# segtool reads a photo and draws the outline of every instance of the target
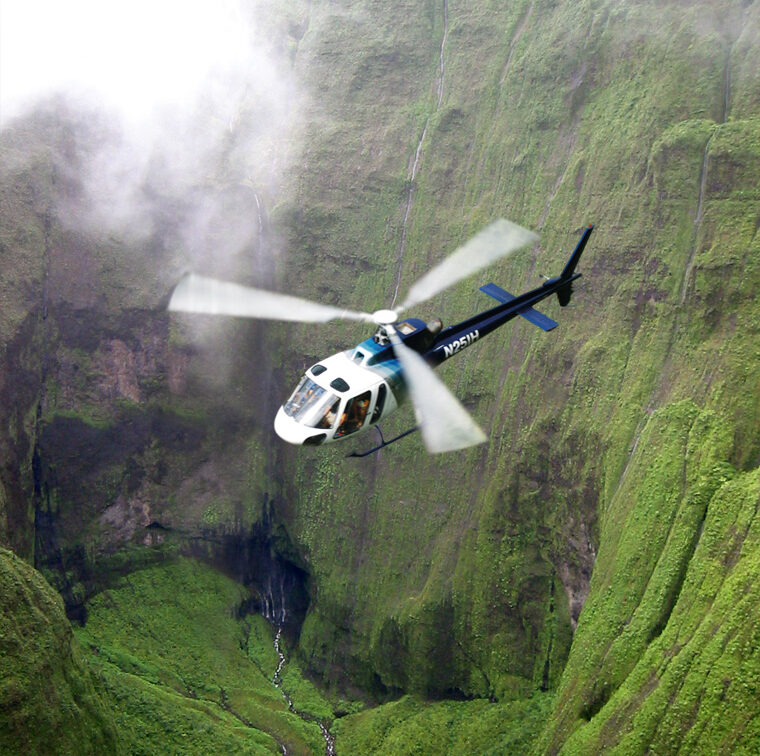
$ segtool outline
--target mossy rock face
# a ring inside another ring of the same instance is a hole
[[[440,375],[488,432],[489,445],[432,458],[414,435],[362,462],[343,458],[352,445],[296,450],[278,442],[270,428],[275,409],[308,365],[370,335],[356,324],[300,327],[238,322],[203,326],[163,312],[168,291],[189,263],[179,254],[196,211],[226,196],[234,216],[250,205],[224,182],[247,179],[235,131],[223,125],[229,150],[193,190],[152,207],[156,236],[144,245],[64,228],[52,211],[59,199],[76,200],[76,178],[97,124],[70,112],[48,114],[1,133],[0,144],[13,170],[3,174],[0,232],[6,274],[0,282],[3,381],[0,385],[0,539],[30,557],[60,577],[64,596],[107,616],[90,576],[101,566],[115,580],[148,564],[146,545],[162,542],[213,561],[215,538],[244,545],[272,504],[271,547],[304,574],[309,601],[296,653],[300,664],[333,690],[382,699],[405,692],[432,697],[482,697],[452,712],[443,704],[428,713],[420,697],[344,723],[346,749],[377,743],[398,751],[432,724],[442,729],[435,748],[456,750],[444,733],[490,700],[523,703],[537,751],[658,750],[753,750],[757,709],[751,697],[757,675],[747,569],[754,567],[751,506],[760,451],[759,183],[760,157],[760,3],[737,0],[636,3],[601,2],[293,2],[261,0],[262,19],[283,32],[289,70],[309,96],[303,107],[297,157],[267,195],[267,255],[203,260],[205,271],[355,308],[379,308],[490,220],[503,215],[541,232],[541,243],[421,306],[415,314],[455,323],[488,305],[476,287],[490,278],[517,293],[560,269],[586,223],[596,223],[570,306],[541,305],[561,326],[547,335],[524,322],[512,323],[440,368]],[[402,409],[384,430],[388,437],[413,425],[412,412]],[[114,673],[112,695],[123,702],[131,682]],[[118,584],[124,617],[132,611],[125,586]],[[176,699],[151,691],[168,711]],[[223,241],[227,223],[203,242]]]
[[[437,459],[426,456],[417,440],[408,439],[352,470],[335,450],[286,455],[291,473],[284,486],[297,534],[309,553],[318,592],[302,637],[302,652],[326,681],[340,682],[340,658],[351,676],[397,688],[445,696],[441,678],[464,695],[510,697],[559,683],[586,597],[590,612],[607,592],[636,618],[586,635],[578,629],[577,646],[590,648],[587,675],[592,688],[597,650],[615,632],[600,688],[574,704],[591,717],[667,624],[694,548],[699,506],[685,507],[681,497],[709,498],[712,466],[752,470],[758,460],[758,308],[751,288],[758,286],[757,175],[757,75],[741,58],[758,60],[757,7],[738,2],[647,5],[528,3],[449,5],[442,100],[436,98],[438,44],[427,45],[428,65],[409,70],[409,81],[418,85],[413,105],[378,122],[376,106],[387,96],[381,71],[364,78],[362,41],[324,23],[325,9],[313,8],[314,24],[297,58],[308,82],[325,69],[308,65],[340,37],[340,54],[330,79],[320,78],[315,112],[330,128],[309,134],[309,169],[290,180],[319,231],[338,238],[323,254],[307,223],[288,225],[294,247],[311,245],[310,259],[350,304],[392,296],[397,275],[403,288],[487,220],[503,214],[543,232],[537,254],[517,255],[491,275],[519,291],[560,266],[585,223],[596,222],[571,306],[543,305],[561,326],[546,336],[522,323],[512,323],[439,371],[488,429],[489,446]],[[474,283],[457,287],[419,309],[452,323],[480,306]],[[353,261],[359,228],[378,248],[376,270],[366,276]],[[632,596],[625,582],[655,572],[650,593]],[[315,276],[296,265],[292,278],[320,292]],[[362,161],[375,154],[389,172],[375,171],[370,179]],[[383,29],[387,13],[375,4],[368,15]],[[427,32],[443,43],[440,14]],[[402,249],[398,242],[412,189]],[[428,30],[428,17],[417,14],[418,29]],[[414,184],[406,186],[416,156]],[[612,588],[601,576],[617,575]]]
[[[700,411],[691,401],[682,401],[651,415],[606,518],[589,600],[584,608],[558,692],[556,710],[543,736],[538,752],[584,753],[606,751],[623,754],[642,754],[655,750],[672,753],[683,747],[691,753],[753,752],[759,743],[753,724],[760,712],[752,681],[758,672],[753,640],[760,631],[756,609],[758,598],[751,575],[757,568],[757,504],[760,494],[758,469],[743,474],[719,459],[727,446],[723,422],[710,412]]]
[[[11,552],[0,548],[0,710],[2,714],[0,733],[0,754],[107,754],[118,753],[116,730],[110,707],[95,686],[93,677],[75,639],[60,598],[39,573]]]

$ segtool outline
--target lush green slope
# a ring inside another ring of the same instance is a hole
[[[574,302],[565,312],[546,304],[562,326],[548,337],[519,322],[441,371],[489,430],[491,446],[432,460],[411,440],[352,470],[332,449],[291,457],[298,471],[288,491],[301,539],[308,546],[321,594],[302,636],[303,650],[328,667],[349,647],[387,686],[431,692],[453,687],[469,693],[503,695],[554,682],[568,650],[572,611],[582,604],[606,514],[650,412],[688,396],[733,428],[720,460],[744,466],[757,458],[757,401],[742,385],[757,385],[756,318],[751,281],[756,281],[757,117],[749,95],[758,75],[745,64],[748,51],[756,56],[756,7],[646,6],[524,3],[504,8],[449,4],[443,99],[434,98],[443,17],[403,8],[401,28],[413,18],[439,43],[428,47],[428,65],[410,62],[407,86],[416,86],[414,119],[389,107],[377,121],[377,99],[391,101],[398,70],[377,64],[358,36],[343,41],[329,85],[317,67],[312,79],[331,94],[318,105],[319,120],[331,118],[328,143],[340,146],[341,159],[315,151],[320,185],[340,188],[315,195],[310,175],[298,176],[302,201],[343,230],[333,245],[338,261],[368,254],[351,236],[363,223],[378,222],[384,231],[367,262],[374,285],[326,259],[324,273],[347,304],[389,301],[399,267],[405,283],[491,216],[501,213],[543,232],[541,249],[498,271],[499,282],[516,289],[557,268],[575,239],[571,231],[591,220],[597,223]],[[390,165],[386,139],[403,139],[402,156],[413,157],[427,118],[403,260],[398,258],[408,164]],[[422,310],[450,321],[485,303],[465,284]],[[298,48],[307,75],[324,40],[328,11],[315,6],[313,26]],[[374,7],[372,35],[399,16]],[[378,155],[372,180],[358,167],[369,155]],[[397,190],[386,198],[377,192],[378,175]],[[309,228],[293,238],[293,247],[307,247]],[[395,63],[406,64],[403,45]]]
[[[317,721],[332,722],[332,708],[303,676],[296,662],[287,662],[281,673],[282,685],[300,714],[291,710],[273,679],[279,660],[273,644],[274,631],[262,616],[242,617],[250,593],[242,586],[193,560],[168,558],[159,565],[134,572],[88,602],[88,625],[73,631],[64,614],[61,600],[37,572],[12,553],[2,549],[2,682],[0,694],[4,723],[0,737],[0,754],[100,754],[211,753],[280,754],[314,754],[326,747]]]
[[[11,552],[0,548],[0,711],[3,717],[0,732],[0,754],[20,756],[45,753],[68,754],[117,754],[117,726],[104,691],[94,684],[93,678],[64,613],[61,599],[36,571]]]
[[[191,258],[203,268],[356,308],[379,307],[491,218],[503,215],[541,232],[541,244],[421,307],[417,315],[453,322],[489,305],[476,286],[491,278],[514,292],[559,269],[583,226],[596,223],[570,307],[543,306],[561,326],[549,334],[515,322],[441,368],[440,373],[488,432],[488,446],[431,458],[414,437],[361,462],[343,459],[348,448],[292,449],[271,440],[271,412],[306,365],[368,335],[362,327],[211,326],[161,315],[167,290],[188,263],[173,253],[188,241],[179,229],[220,197],[233,214],[242,208],[237,182],[250,170],[235,149],[220,152],[205,184],[168,197],[158,175],[147,178],[143,199],[151,209],[151,238],[137,242],[60,225],[54,212],[62,199],[83,213],[78,175],[91,157],[93,124],[75,114],[41,115],[4,133],[2,242],[13,276],[2,284],[2,336],[0,540],[35,558],[76,609],[89,601],[89,634],[115,628],[103,641],[124,664],[102,661],[103,679],[123,705],[123,723],[149,729],[139,702],[153,699],[177,743],[183,726],[206,738],[184,700],[181,723],[171,714],[177,692],[154,686],[155,638],[186,615],[183,600],[129,651],[146,680],[132,679],[116,628],[138,610],[119,583],[118,621],[95,591],[154,556],[143,548],[166,539],[227,567],[224,539],[273,529],[266,546],[305,572],[311,601],[297,649],[300,662],[329,686],[356,696],[417,695],[340,721],[337,750],[430,747],[420,732],[440,728],[437,752],[454,752],[480,726],[504,752],[532,739],[536,751],[584,753],[614,746],[622,753],[752,751],[756,740],[756,601],[752,584],[760,436],[760,317],[754,295],[760,280],[760,5],[756,2],[465,2],[366,3],[262,3],[305,100],[297,159],[276,186],[264,189],[272,269],[252,274],[243,260]],[[223,721],[225,744],[254,736],[205,703]],[[426,710],[423,697],[464,696],[500,701],[440,702]],[[216,701],[224,675],[197,690]],[[407,428],[413,415],[403,411],[386,432]],[[165,587],[180,574],[158,571],[154,580]],[[246,577],[262,593],[265,574]],[[189,671],[172,667],[168,686]],[[194,647],[197,628],[182,643]]]
[[[337,754],[417,754],[440,755],[475,754],[490,755],[527,753],[551,706],[552,699],[550,694],[537,694],[531,699],[501,703],[488,702],[482,699],[468,702],[450,701],[431,703],[409,696],[373,709],[341,719],[335,726]]]
[[[497,279],[511,288],[529,284],[537,270],[553,273],[574,240],[569,231],[591,220],[598,225],[582,267],[585,277],[566,312],[547,305],[562,327],[547,337],[519,323],[441,371],[489,430],[491,447],[431,460],[411,440],[356,470],[347,470],[338,451],[292,457],[303,470],[289,489],[300,539],[307,543],[321,593],[302,635],[302,650],[333,676],[347,649],[356,656],[357,675],[369,666],[389,688],[441,693],[451,686],[468,693],[509,696],[554,683],[567,653],[572,619],[587,595],[592,564],[596,575],[560,691],[557,712],[539,748],[556,749],[576,726],[597,712],[609,722],[606,744],[622,736],[619,720],[632,712],[624,694],[613,712],[602,707],[667,626],[689,569],[698,569],[700,522],[727,469],[754,469],[758,459],[758,310],[753,296],[758,279],[758,65],[757,5],[524,4],[504,8],[449,4],[443,99],[434,99],[437,47],[408,77],[418,85],[415,116],[401,153],[411,160],[428,116],[403,256],[398,258],[408,165],[391,169],[383,184],[400,188],[384,204],[382,258],[369,260],[377,301],[389,301],[398,267],[406,283],[490,216],[503,214],[543,231],[541,251],[523,257]],[[332,79],[330,143],[341,145],[341,159],[320,162],[321,183],[351,187],[351,201],[322,191],[314,204],[342,230],[376,219],[385,137],[396,138],[404,114],[388,110],[378,126],[374,101],[391,89],[398,72],[369,64]],[[363,303],[374,291],[367,277],[342,276],[328,258],[326,270],[349,305]],[[425,309],[449,321],[473,311],[473,296],[465,285]],[[669,735],[708,752],[713,744],[688,727],[718,711],[708,699]],[[642,748],[665,733],[639,719],[627,725]],[[689,438],[693,449],[674,443],[655,458],[657,428]],[[378,155],[373,180],[356,187],[366,155]],[[719,604],[706,613],[712,627],[732,627]],[[731,679],[745,680],[748,652],[732,661]],[[360,41],[344,44],[338,59],[365,56]],[[338,259],[364,254],[349,234]],[[442,20],[417,17],[441,41]],[[750,742],[738,726],[723,747]],[[730,690],[726,706],[742,710],[742,699]],[[579,740],[578,752],[593,751],[597,741]],[[606,572],[621,576],[610,588],[600,575]],[[300,189],[308,203],[312,186],[304,179]],[[758,710],[751,705],[740,721],[750,721]],[[387,18],[376,8],[378,29]]]
[[[280,691],[271,683],[279,660],[272,645],[273,632],[262,616],[255,615],[244,621],[238,617],[248,594],[240,585],[195,562],[181,559],[130,574],[115,586],[97,595],[88,605],[89,614],[86,628],[76,631],[81,645],[90,655],[90,662],[114,705],[122,748],[128,754],[153,754],[159,752],[190,754],[234,753],[279,754],[284,746],[292,754],[314,754],[325,747],[317,722],[308,723],[290,711]],[[286,689],[301,689],[301,695],[292,694],[299,709],[329,721],[333,717],[329,707],[294,670],[285,680]]]
[[[649,469],[632,470],[631,475],[641,475],[647,488],[660,494],[644,504],[652,514],[646,523],[638,508],[627,517],[625,535],[615,547],[614,573],[594,580],[561,687],[554,727],[550,729],[541,750],[575,753],[598,752],[606,748],[615,753],[756,753],[760,745],[757,703],[757,585],[758,536],[756,514],[760,491],[757,471],[739,474],[721,465],[684,486],[674,479],[664,492],[651,473],[666,464],[674,448],[655,444],[655,450],[643,455],[641,463],[651,462]],[[692,406],[681,427],[680,444],[698,445],[702,420]],[[680,476],[684,461],[680,455],[670,461]],[[653,431],[661,437],[674,434],[661,425]],[[641,526],[650,527],[660,522],[659,532],[642,533]],[[609,557],[600,550],[599,560]]]

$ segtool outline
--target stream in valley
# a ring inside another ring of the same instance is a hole
[[[295,707],[291,698],[282,686],[281,672],[286,663],[286,658],[281,648],[282,627],[278,626],[274,641],[274,647],[278,657],[278,664],[272,679],[273,685],[279,689],[288,706],[289,710],[300,717],[305,721],[310,722],[317,722],[325,742],[325,752],[327,756],[334,756],[335,752],[335,737],[330,733],[329,729],[325,723],[319,720],[314,716],[299,710]],[[287,756],[287,748],[282,744],[280,744],[283,752],[283,756]]]

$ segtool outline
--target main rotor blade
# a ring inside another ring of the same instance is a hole
[[[302,322],[325,322],[337,318],[366,321],[373,320],[369,314],[342,309],[279,293],[252,288],[229,282],[225,282],[195,274],[188,274],[177,284],[167,309],[177,311]]]
[[[443,290],[500,258],[513,253],[520,248],[538,240],[538,235],[505,219],[499,219],[490,224],[466,242],[448,257],[413,284],[404,302],[398,310],[399,312],[428,299]]]
[[[392,327],[386,327],[396,355],[404,371],[404,378],[417,413],[423,438],[428,451],[435,453],[453,451],[482,443],[487,440],[485,434],[466,410],[436,375],[433,370],[418,353],[404,345],[397,333]]]

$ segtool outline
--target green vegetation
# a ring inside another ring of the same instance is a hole
[[[72,651],[84,688],[53,676],[55,695],[91,698],[105,748],[218,752],[318,752],[324,745],[317,727],[293,716],[269,681],[277,662],[267,624],[235,613],[247,595],[240,585],[177,554],[196,553],[223,567],[223,538],[267,531],[271,552],[307,572],[310,605],[282,681],[300,709],[335,722],[338,753],[659,753],[753,753],[759,749],[757,543],[760,387],[760,4],[756,2],[447,2],[431,2],[327,4],[262,0],[256,4],[303,93],[298,154],[265,199],[271,256],[264,275],[277,288],[363,310],[388,304],[419,275],[496,215],[540,231],[541,243],[482,275],[516,292],[559,270],[584,225],[596,223],[570,307],[542,306],[561,326],[548,335],[523,322],[513,323],[441,367],[440,375],[486,430],[489,445],[439,457],[428,456],[415,436],[360,462],[343,458],[352,445],[294,450],[276,442],[270,430],[273,411],[307,365],[368,335],[359,325],[287,326],[169,319],[159,308],[187,261],[171,257],[183,238],[165,227],[147,247],[62,228],[50,209],[77,194],[61,180],[81,167],[66,140],[90,138],[97,126],[65,112],[57,120],[44,113],[4,131],[0,242],[8,275],[0,283],[0,345],[5,371],[0,382],[0,540],[41,567],[72,608],[88,606],[88,623],[77,633],[94,677]],[[414,312],[453,323],[488,304],[471,279]],[[233,149],[210,171],[204,199],[217,201],[244,172]],[[179,225],[193,215],[184,198],[155,211]],[[61,636],[41,660],[67,654],[66,626],[57,603]],[[224,274],[249,281],[250,261],[241,254]],[[413,424],[412,412],[403,409],[384,430],[389,436]]]
[[[423,754],[431,756],[466,754],[496,755],[527,753],[551,706],[551,695],[536,694],[533,698],[505,703],[493,703],[483,700],[463,702],[449,701],[432,703],[407,695],[396,701],[340,720],[335,726],[337,755],[379,753],[391,755]]]
[[[431,116],[420,162],[401,273],[403,286],[492,216],[505,215],[543,232],[537,258],[524,253],[493,276],[516,290],[559,267],[575,239],[569,232],[593,220],[597,225],[572,305],[560,314],[555,302],[545,307],[562,325],[547,338],[519,322],[440,371],[488,430],[491,446],[439,459],[425,457],[417,440],[408,440],[356,471],[329,449],[292,458],[299,469],[286,493],[296,500],[297,537],[308,545],[319,596],[302,634],[301,652],[329,681],[340,684],[346,651],[352,655],[347,677],[367,683],[376,673],[386,689],[442,696],[452,687],[466,694],[506,699],[560,683],[557,707],[536,749],[556,750],[578,726],[577,752],[594,751],[599,742],[584,734],[585,717],[610,723],[604,746],[621,737],[619,721],[632,711],[629,699],[621,698],[617,715],[606,711],[652,642],[664,636],[699,545],[702,516],[724,480],[757,466],[760,369],[756,304],[752,292],[757,285],[758,111],[748,109],[750,83],[759,81],[734,48],[758,61],[758,9],[745,12],[740,4],[655,6],[523,3],[505,8],[449,5],[444,96],[439,108],[428,98],[434,70],[415,68],[417,112]],[[318,160],[321,182],[345,187],[365,172],[352,161],[397,137],[400,119],[389,111],[380,128],[373,120],[373,102],[390,94],[392,74],[376,70],[364,89],[342,79],[339,68],[333,82],[331,142],[343,145],[342,160]],[[387,302],[399,267],[396,242],[406,197],[399,191],[387,203],[377,282],[384,275]],[[471,285],[463,285],[422,309],[451,321],[475,310]],[[376,289],[332,266],[324,270],[349,306],[364,302]],[[339,200],[330,212],[342,229],[365,222],[371,213]],[[419,121],[406,128],[402,155],[413,156],[422,128]],[[330,246],[348,260],[355,245],[343,232]],[[379,197],[366,182],[363,196],[377,218]],[[297,185],[307,203],[315,182],[299,174]],[[405,180],[408,165],[398,162],[385,183]],[[654,732],[632,726],[642,750]],[[571,652],[572,622],[588,591]],[[726,742],[737,747],[748,742],[738,729]],[[312,201],[323,207],[332,200],[323,193]],[[297,226],[292,247],[302,247]]]
[[[118,753],[116,721],[110,709],[111,702],[93,678],[85,658],[72,634],[71,626],[65,616],[61,599],[36,571],[10,551],[0,548],[0,709],[3,725],[0,729],[0,754],[17,756],[50,753],[71,755]]]
[[[87,652],[89,664],[114,705],[116,722],[125,754],[151,754],[164,751],[180,754],[217,753],[281,753],[281,743],[291,754],[312,754],[325,747],[319,728],[289,711],[280,691],[273,686],[272,679],[278,660],[274,650],[272,629],[260,615],[239,619],[237,614],[247,595],[243,587],[194,561],[183,559],[134,572],[89,601],[87,626],[76,631],[80,645]],[[284,684],[300,710],[330,721],[333,712],[293,666],[288,665]]]

